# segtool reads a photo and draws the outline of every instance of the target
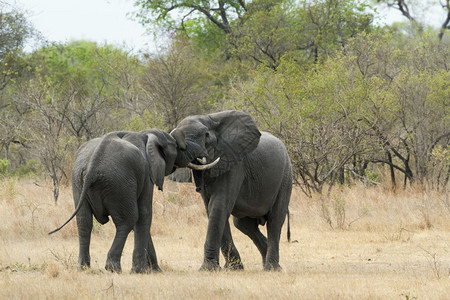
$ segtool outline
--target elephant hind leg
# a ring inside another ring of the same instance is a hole
[[[283,225],[287,214],[289,201],[291,193],[291,186],[292,188],[290,178],[288,182],[283,189],[281,189],[277,198],[276,203],[271,212],[268,216],[267,221],[267,230],[268,244],[266,260],[264,267],[265,270],[273,270],[277,271],[282,269],[279,264],[279,246],[281,231]]]
[[[92,214],[88,206],[84,205],[80,210],[76,217],[78,231],[79,247],[79,256],[78,260],[79,264],[79,269],[82,270],[90,267],[90,252],[89,250],[90,246],[91,234],[93,225],[93,221]]]
[[[141,257],[138,249],[135,244],[135,249],[133,253],[133,262],[132,273],[145,273],[158,272],[162,272],[162,271],[158,264],[157,259],[156,253],[151,236],[148,231],[147,242],[145,246],[143,255],[146,257]],[[136,244],[136,233],[135,235],[135,242]]]
[[[134,227],[134,246],[133,257],[132,272],[137,273],[141,273],[160,272],[161,270],[158,265],[156,254],[152,239],[150,234],[150,230],[152,219],[152,210],[153,186],[148,178],[145,184],[140,196],[137,201],[138,219]]]
[[[258,219],[248,217],[240,218],[233,217],[233,221],[236,228],[237,228],[251,239],[258,249],[261,254],[262,258],[263,266],[266,262],[267,246],[267,239],[261,232],[258,227]]]
[[[154,272],[162,272],[162,271],[158,264],[157,259],[156,253],[151,236],[150,234],[147,250],[147,264],[148,264],[151,271]]]
[[[281,270],[279,263],[279,245],[281,230],[282,224],[283,226],[283,221],[280,222],[279,217],[274,220],[269,220],[267,224],[268,239],[268,243],[266,261],[264,265],[264,270],[270,271],[274,270],[275,271]]]
[[[221,246],[221,250],[226,262],[224,267],[231,270],[240,270],[244,269],[239,253],[233,242],[230,228],[229,221],[227,220],[222,238]]]
[[[116,232],[114,240],[112,245],[108,253],[106,262],[105,269],[114,272],[121,273],[121,257],[126,240],[133,227],[129,225],[123,225],[119,226],[116,226]]]

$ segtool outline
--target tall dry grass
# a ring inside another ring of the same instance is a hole
[[[0,299],[237,299],[403,299],[448,299],[450,281],[450,200],[448,194],[416,189],[410,189],[394,193],[382,188],[365,188],[361,186],[337,189],[328,197],[307,198],[299,190],[294,189],[290,205],[292,242],[286,241],[286,225],[283,229],[280,247],[280,263],[284,270],[280,272],[263,272],[259,252],[246,236],[232,228],[235,243],[240,252],[245,267],[245,271],[198,272],[202,259],[207,220],[202,201],[191,185],[166,182],[164,193],[155,191],[153,224],[151,229],[158,257],[163,273],[146,275],[130,274],[133,242],[132,233],[127,242],[122,259],[123,274],[113,274],[104,270],[106,255],[114,236],[114,227],[111,223],[101,226],[95,225],[91,244],[92,269],[81,272],[77,270],[78,243],[75,220],[57,234],[48,237],[47,232],[61,224],[74,211],[70,187],[63,188],[58,205],[53,203],[48,182],[42,181],[3,179],[0,183]]]

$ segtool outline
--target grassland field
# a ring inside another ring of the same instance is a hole
[[[361,185],[335,188],[329,197],[317,195],[308,198],[296,187],[293,192],[290,207],[292,241],[288,243],[284,224],[280,245],[280,258],[281,272],[266,272],[262,270],[261,257],[251,240],[232,226],[233,237],[245,267],[243,271],[198,272],[203,258],[203,245],[206,233],[207,218],[202,200],[191,184],[166,182],[164,192],[154,191],[153,220],[151,231],[162,273],[156,274],[130,274],[134,235],[129,236],[122,258],[123,274],[113,274],[104,269],[107,253],[112,242],[115,230],[112,221],[102,227],[95,223],[91,245],[91,269],[83,271],[77,269],[78,244],[76,222],[72,222],[59,232],[51,236],[46,233],[63,223],[74,210],[71,187],[63,187],[58,204],[53,203],[50,184],[44,180],[3,178],[0,182],[0,299],[450,299],[450,200],[448,191],[440,193],[424,189],[412,188],[395,192],[383,187],[365,187]]]

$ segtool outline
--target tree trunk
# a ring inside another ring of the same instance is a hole
[[[389,164],[390,173],[392,188],[394,192],[396,189],[396,184],[395,171],[393,165],[392,156],[390,152],[388,151],[386,151]]]

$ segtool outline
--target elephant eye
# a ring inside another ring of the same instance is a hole
[[[206,132],[205,135],[206,139],[207,138],[210,136],[209,132]]]

